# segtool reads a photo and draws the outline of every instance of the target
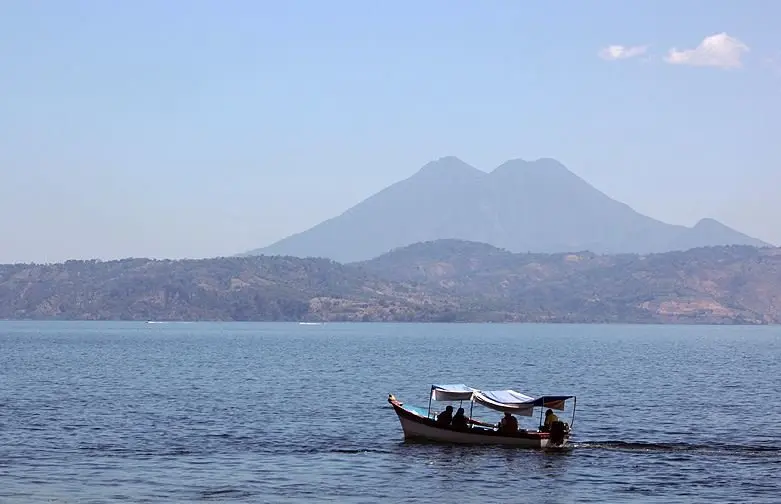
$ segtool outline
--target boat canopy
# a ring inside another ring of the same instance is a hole
[[[432,385],[431,399],[437,401],[457,401],[470,400],[494,410],[513,413],[524,416],[532,416],[534,407],[545,407],[558,410],[564,410],[565,401],[575,396],[543,396],[535,398],[510,389],[489,391],[482,391],[463,384],[453,385]]]
[[[455,401],[472,400],[473,393],[478,391],[464,384],[452,384],[450,385],[432,385],[432,392],[431,399],[437,401]]]

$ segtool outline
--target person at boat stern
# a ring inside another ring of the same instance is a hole
[[[436,421],[437,425],[442,426],[449,426],[453,418],[453,407],[449,404],[444,411],[438,415]]]
[[[549,431],[553,423],[559,420],[557,416],[553,413],[552,409],[548,409],[545,414],[545,418],[542,430],[545,431]]]

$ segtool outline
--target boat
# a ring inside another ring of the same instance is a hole
[[[391,393],[388,397],[388,401],[399,418],[405,440],[411,440],[460,444],[483,445],[501,445],[548,450],[565,448],[571,436],[577,400],[576,396],[566,396],[560,395],[531,397],[511,389],[486,391],[473,388],[463,384],[452,385],[431,385],[428,409],[404,404]],[[473,417],[475,404],[494,411],[507,412],[514,416],[532,417],[538,407],[540,412],[540,428],[535,430],[519,429],[512,432],[500,431],[498,424],[478,420]],[[459,402],[462,406],[466,400],[470,403],[466,427],[459,428],[437,422],[439,415],[431,411],[432,401],[441,402]],[[573,399],[572,416],[569,423],[559,420],[553,421],[549,427],[543,425],[543,414],[547,409],[564,411],[566,401]]]

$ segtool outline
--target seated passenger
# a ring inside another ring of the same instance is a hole
[[[508,412],[505,412],[504,416],[499,424],[499,432],[504,433],[512,434],[518,432],[518,423],[516,418]]]
[[[553,423],[559,420],[557,416],[553,412],[550,408],[546,412],[543,426],[541,430],[546,432],[549,431]]]
[[[453,415],[452,416],[453,406],[448,405],[444,411],[437,416],[436,421],[437,426],[446,426],[450,425]]]
[[[467,418],[464,413],[464,408],[460,407],[457,411],[455,415],[452,419],[452,427],[458,429],[466,429],[468,426]]]

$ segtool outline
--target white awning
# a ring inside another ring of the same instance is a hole
[[[473,394],[477,390],[462,384],[452,384],[450,385],[432,385],[431,399],[435,401],[458,401],[471,400]]]
[[[484,391],[476,391],[473,396],[475,402],[491,409],[505,412],[509,412],[523,416],[532,416],[534,407],[535,399],[513,390]]]
[[[430,398],[434,401],[473,401],[488,408],[499,411],[505,411],[524,416],[532,416],[534,407],[545,407],[559,410],[563,410],[565,401],[575,396],[543,396],[536,398],[526,395],[511,389],[487,391],[482,391],[463,384],[452,384],[448,385],[432,385]]]

